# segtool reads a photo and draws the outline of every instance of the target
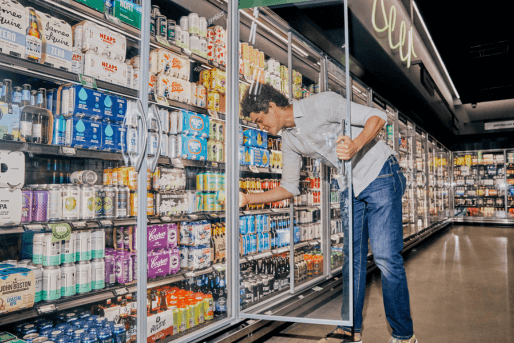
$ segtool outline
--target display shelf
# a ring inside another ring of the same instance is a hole
[[[321,243],[320,239],[313,239],[315,240],[303,241],[293,245],[296,248],[301,248],[309,246],[315,246],[321,244]]]
[[[65,70],[59,69],[2,53],[0,53],[0,69],[28,76],[53,82],[57,84],[64,84],[69,83],[80,84],[79,75]],[[134,98],[138,97],[138,91],[133,89],[99,80],[96,80],[96,82],[98,89],[108,91],[129,97]]]
[[[218,316],[214,316],[214,318],[203,323],[181,332],[175,334],[171,336],[167,336],[157,341],[159,343],[169,343],[177,340],[188,335],[201,330],[205,328],[223,320],[227,318],[227,315],[222,315]]]

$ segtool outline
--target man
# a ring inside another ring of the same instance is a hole
[[[325,92],[290,104],[286,97],[269,85],[257,84],[259,92],[248,90],[241,102],[243,116],[248,116],[264,130],[273,135],[282,131],[283,172],[280,186],[267,192],[256,194],[240,194],[240,207],[249,204],[269,203],[289,198],[299,194],[299,184],[302,155],[317,159],[329,167],[336,168],[341,160],[351,160],[353,175],[353,193],[354,313],[354,327],[338,327],[330,336],[341,339],[345,342],[361,342],[362,316],[365,292],[368,243],[369,237],[375,261],[382,274],[382,286],[386,316],[393,331],[390,343],[417,343],[410,314],[409,295],[401,251],[403,246],[402,209],[401,200],[407,184],[393,152],[385,143],[376,137],[386,122],[386,114],[380,111],[351,102],[351,126],[353,139],[343,135],[341,122],[346,118],[347,103],[345,98],[333,92]],[[349,281],[344,277],[342,315],[344,320],[348,320]],[[343,275],[349,275],[348,254],[348,244],[345,244],[344,255]],[[342,194],[341,208],[348,192]],[[348,237],[347,225],[344,237]]]

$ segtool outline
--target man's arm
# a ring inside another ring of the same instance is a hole
[[[366,122],[363,131],[353,140],[346,136],[338,136],[336,143],[338,143],[336,151],[338,158],[342,160],[349,160],[360,150],[366,145],[372,141],[378,134],[382,128],[385,123],[385,120],[377,116],[371,116]]]
[[[239,198],[239,207],[243,207],[249,204],[253,204],[270,203],[274,202],[279,201],[293,197],[291,193],[285,189],[279,186],[279,187],[273,189],[262,193],[249,194],[245,194],[240,191]]]

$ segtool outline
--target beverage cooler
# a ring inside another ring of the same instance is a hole
[[[192,342],[248,318],[336,325],[351,325],[351,266],[345,269],[343,247],[352,239],[343,235],[344,229],[352,226],[351,193],[351,164],[347,162],[328,169],[319,160],[298,155],[299,177],[298,194],[287,200],[238,208],[239,191],[252,195],[279,187],[283,172],[282,135],[268,133],[240,113],[239,101],[247,90],[258,98],[260,84],[270,84],[293,101],[331,90],[363,105],[386,111],[388,120],[380,135],[395,151],[408,180],[403,202],[405,242],[450,216],[450,152],[392,106],[288,25],[268,8],[238,10],[236,2],[201,0],[108,1],[96,0],[4,0],[0,6],[7,19],[0,24],[5,35],[0,35],[0,330],[3,339],[19,338],[28,341],[85,342],[101,340],[120,342]],[[295,294],[308,300],[323,289],[316,285],[332,277],[345,279],[347,309],[342,319],[283,310],[279,307]],[[340,130],[350,136],[350,117]],[[334,148],[337,137],[327,137],[327,148]],[[504,206],[513,200],[503,188]],[[510,175],[508,163],[502,175]]]

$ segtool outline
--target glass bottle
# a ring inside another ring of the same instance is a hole
[[[29,25],[26,30],[26,37],[27,59],[40,63],[41,57],[42,43],[41,45],[42,34],[39,27],[36,14],[34,8],[29,8]]]

